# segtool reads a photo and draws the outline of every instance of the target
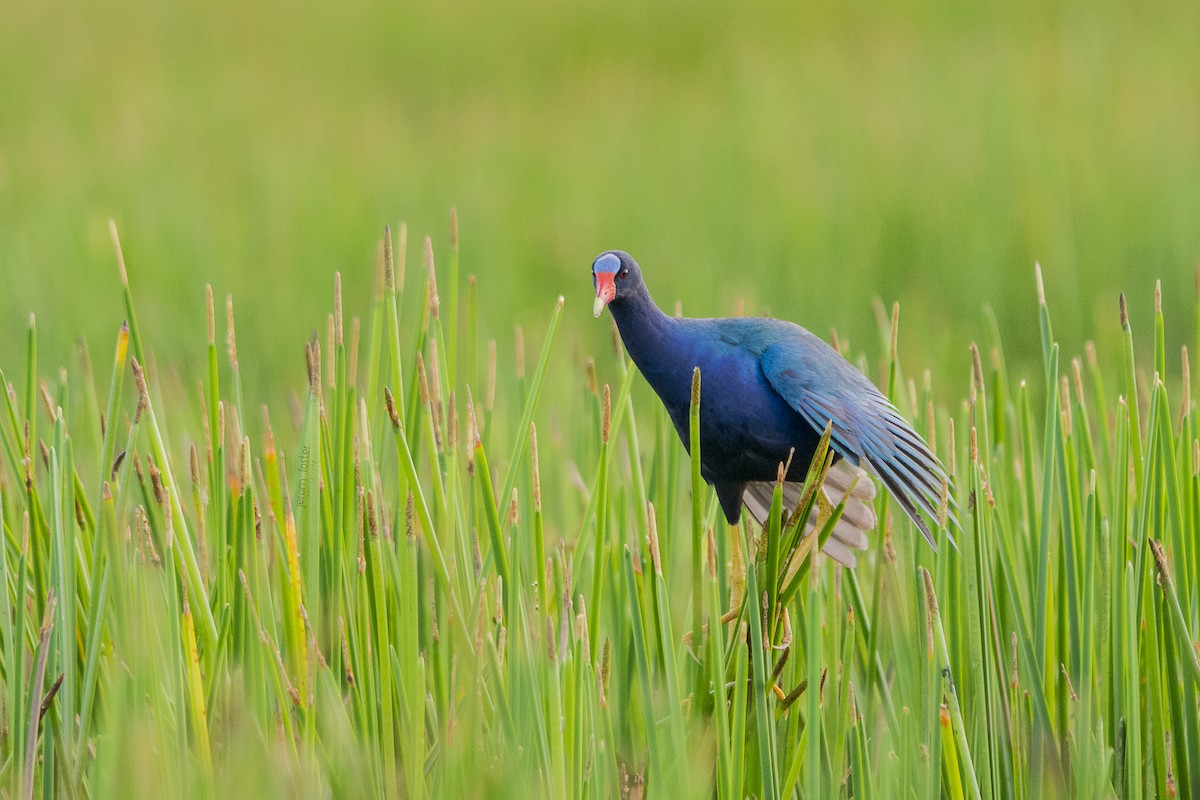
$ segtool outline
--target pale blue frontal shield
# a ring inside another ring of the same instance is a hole
[[[609,252],[598,256],[593,263],[592,269],[593,273],[605,273],[614,274],[618,272],[621,266],[620,258],[613,253]]]

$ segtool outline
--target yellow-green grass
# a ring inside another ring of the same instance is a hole
[[[208,298],[208,323],[191,330],[207,366],[186,372],[156,359],[154,333],[140,326],[132,296],[149,264],[133,259],[111,273],[126,306],[107,309],[116,354],[55,373],[38,361],[38,328],[28,328],[25,363],[4,363],[5,409],[0,415],[0,688],[4,697],[0,781],[9,796],[610,797],[642,785],[649,797],[1107,797],[1190,797],[1200,786],[1197,659],[1200,485],[1196,414],[1187,369],[1169,385],[1163,314],[1141,314],[1152,363],[1139,362],[1125,305],[1106,323],[1118,344],[1079,359],[1061,354],[1037,278],[1026,293],[1040,315],[1041,365],[1013,373],[997,336],[942,374],[908,377],[897,355],[897,311],[882,315],[878,347],[850,354],[889,392],[950,465],[962,514],[957,550],[941,532],[936,554],[884,496],[877,501],[882,527],[854,572],[809,560],[777,498],[767,531],[728,528],[665,416],[619,349],[581,350],[558,332],[564,318],[589,306],[551,301],[529,326],[529,359],[494,360],[469,261],[460,266],[456,231],[444,250],[406,244],[403,228],[380,244],[378,266],[326,282],[333,304],[326,329],[307,344],[308,373],[261,410],[242,403],[242,371],[254,368],[219,299]],[[345,305],[342,281],[370,301]],[[596,362],[618,381],[598,386]]]

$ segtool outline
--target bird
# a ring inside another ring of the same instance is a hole
[[[693,369],[701,372],[700,421],[701,475],[713,488],[729,525],[738,525],[743,505],[760,525],[764,525],[782,469],[784,507],[794,509],[800,499],[806,472],[828,426],[834,460],[821,489],[832,506],[847,501],[843,513],[822,550],[847,568],[856,565],[855,551],[868,548],[866,533],[877,525],[873,504],[876,488],[868,473],[879,480],[936,551],[936,540],[924,516],[958,526],[950,476],[931,448],[876,386],[824,340],[791,321],[760,317],[712,318],[671,317],[653,302],[637,262],[623,250],[601,252],[592,262],[595,318],[609,309],[627,353],[660,399],[686,449],[691,453],[689,420]],[[816,530],[815,509],[807,530]]]

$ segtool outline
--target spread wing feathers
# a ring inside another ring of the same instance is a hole
[[[875,485],[862,470],[845,460],[840,460],[829,470],[822,490],[832,506],[840,504],[850,490],[842,516],[834,527],[822,551],[847,567],[852,568],[856,563],[855,550],[865,550],[869,544],[865,532],[873,529],[876,524],[873,502],[876,490]],[[765,524],[770,510],[775,483],[767,481],[749,483],[743,496],[744,505],[760,525]],[[803,483],[790,481],[783,484],[783,504],[786,516],[799,504],[803,487]],[[807,536],[819,530],[816,507],[807,521],[803,536]]]
[[[832,421],[831,446],[838,455],[876,475],[933,547],[937,543],[921,513],[935,520],[939,519],[943,490],[947,495],[947,517],[954,527],[960,527],[949,475],[926,443],[870,381],[822,340],[804,330],[773,345],[760,355],[760,365],[769,383],[815,430],[822,431]]]

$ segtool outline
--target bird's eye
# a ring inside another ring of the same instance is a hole
[[[620,277],[625,278],[623,277],[628,277],[629,273],[629,269],[625,268],[620,271],[619,276]]]

